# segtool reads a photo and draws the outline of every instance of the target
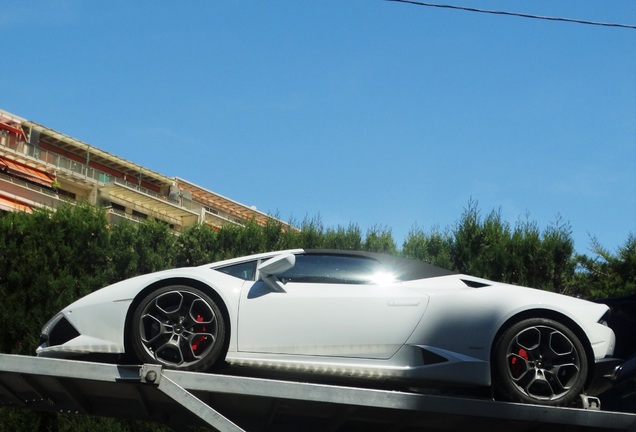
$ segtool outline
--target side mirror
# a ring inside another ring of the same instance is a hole
[[[295,265],[295,255],[291,254],[283,254],[270,259],[266,261],[261,263],[258,267],[258,271],[262,274],[270,276],[271,275],[276,275],[284,272],[291,268]]]
[[[289,253],[274,257],[262,263],[257,267],[260,274],[260,279],[273,290],[279,292],[285,292],[284,287],[280,280],[275,276],[286,271],[295,265],[295,255]]]

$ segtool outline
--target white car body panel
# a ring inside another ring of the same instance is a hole
[[[452,351],[466,353],[479,359],[488,360],[490,355],[490,348],[497,330],[511,318],[525,311],[534,310],[549,310],[569,317],[589,336],[596,358],[601,358],[613,352],[615,340],[607,334],[612,331],[598,322],[608,309],[605,305],[588,302],[567,296],[525,287],[496,283],[463,275],[457,275],[411,282],[430,295],[429,307],[423,320],[427,325],[421,325],[406,343],[414,344],[424,339],[430,346],[443,347]],[[491,285],[476,289],[465,286],[460,280],[469,279]],[[478,325],[480,332],[464,331],[467,322]],[[447,338],[448,334],[452,334],[454,338]]]
[[[372,286],[339,284],[286,283],[284,293],[272,292],[263,282],[257,282],[252,285],[245,283],[239,309],[238,350],[244,352],[340,357],[353,357],[375,359],[388,359],[402,347],[420,320],[428,302],[428,298],[425,294],[398,284]]]
[[[78,340],[70,341],[63,345],[45,348],[37,348],[36,353],[40,356],[47,356],[58,357],[57,351],[62,351],[64,356],[77,352],[88,353],[118,353],[123,354],[125,350],[124,340],[126,319],[131,303],[145,287],[167,279],[184,279],[197,281],[213,287],[217,282],[229,288],[224,290],[215,290],[221,297],[226,305],[233,310],[238,310],[238,298],[242,282],[222,273],[211,272],[208,265],[200,267],[173,269],[136,277],[119,282],[96,291],[80,299],[63,309],[60,313],[68,319],[81,335],[76,339],[85,339],[89,333],[90,337],[85,344]],[[231,324],[236,329],[236,314],[230,314]],[[95,322],[108,323],[104,325],[95,326]],[[103,341],[96,345],[94,341]]]

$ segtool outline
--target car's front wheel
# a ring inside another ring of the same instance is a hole
[[[569,404],[583,392],[588,372],[588,362],[584,348],[578,337],[566,326],[557,321],[544,318],[531,318],[516,323],[503,332],[495,348],[493,362],[493,380],[496,388],[508,400],[554,406],[565,406]]]
[[[170,368],[194,371],[205,371],[216,363],[222,352],[226,334],[224,318],[217,304],[205,293],[193,287],[178,285],[164,287],[150,293],[136,307],[131,322],[131,344],[135,354],[140,361],[150,363],[158,363]]]

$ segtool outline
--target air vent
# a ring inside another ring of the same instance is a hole
[[[468,287],[475,288],[480,288],[490,286],[492,285],[486,283],[469,280],[461,279]]]
[[[79,333],[66,318],[61,318],[52,330],[49,336],[49,340],[48,342],[49,346],[61,345],[80,335]]]
[[[447,362],[449,360],[448,359],[444,357],[426,349],[421,347],[418,348],[420,348],[424,365],[429,365]]]

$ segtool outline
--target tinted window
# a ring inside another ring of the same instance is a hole
[[[325,249],[310,249],[305,252],[310,255],[334,255],[359,257],[371,259],[380,263],[387,272],[386,276],[390,275],[393,280],[402,281],[406,281],[444,276],[453,275],[457,273],[416,260],[403,258],[385,254],[380,254],[371,252],[357,251],[340,251]]]
[[[249,262],[241,263],[218,268],[216,270],[230,275],[244,280],[254,280],[257,261],[251,261]]]
[[[292,282],[326,283],[359,284],[374,283],[378,282],[378,277],[384,276],[384,281],[386,281],[386,272],[384,268],[378,261],[364,257],[337,255],[310,254],[308,255],[297,255],[295,266],[283,273],[277,276],[283,283]]]

